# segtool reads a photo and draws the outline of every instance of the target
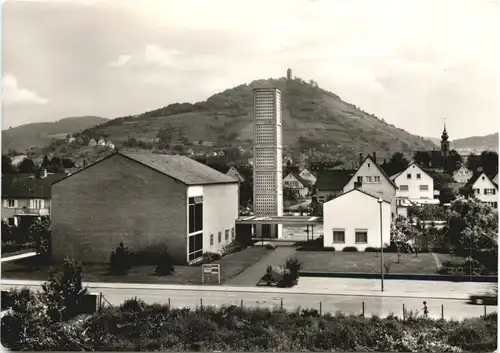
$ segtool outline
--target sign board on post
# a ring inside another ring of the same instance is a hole
[[[202,267],[202,284],[204,284],[205,280],[205,276],[208,275],[210,279],[213,275],[217,275],[218,283],[220,286],[220,264],[203,264]]]

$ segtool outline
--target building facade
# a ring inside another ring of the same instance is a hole
[[[281,92],[275,88],[261,88],[253,90],[254,98],[254,147],[253,156],[254,162],[253,167],[254,197],[254,214],[260,216],[283,216],[282,155],[282,105]],[[278,225],[275,227],[263,228],[260,226],[256,226],[256,236],[276,237],[280,238],[282,234],[282,226]]]
[[[499,195],[498,194],[498,184],[494,183],[484,172],[481,172],[476,174],[470,182],[471,187],[473,195],[479,199],[482,202],[486,203],[495,208],[498,208]]]
[[[317,178],[315,174],[308,169],[306,168],[304,168],[300,171],[299,176],[308,181],[311,185],[315,185],[317,180]]]
[[[323,204],[323,235],[324,248],[333,247],[337,250],[340,251],[346,247],[356,247],[359,251],[363,251],[368,247],[381,248],[381,236],[380,231],[381,227],[379,198],[378,196],[360,189],[353,189]],[[382,200],[382,241],[384,245],[390,243],[391,207],[390,203],[386,200]]]
[[[399,198],[404,198],[412,200],[432,200],[434,197],[434,179],[416,164],[412,163],[403,171],[391,177],[398,188],[396,195]]]
[[[284,187],[290,189],[295,195],[295,196],[303,198],[307,197],[310,191],[310,186],[309,182],[298,175],[299,174],[289,173],[283,180]]]
[[[128,153],[120,152],[112,155],[52,185],[52,255],[55,261],[62,261],[67,255],[85,263],[107,263],[111,254],[122,241],[132,252],[149,252],[157,254],[167,249],[178,264],[192,263],[202,258],[203,252],[216,252],[235,238],[235,222],[238,216],[238,181],[186,157],[144,153]]]

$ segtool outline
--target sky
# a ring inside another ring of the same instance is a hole
[[[400,128],[422,136],[439,136],[445,119],[451,139],[497,132],[500,110],[500,0],[182,0],[8,0],[3,4],[2,53],[2,129],[32,122],[53,121],[72,116],[95,115],[111,118],[137,114],[178,102],[198,102],[226,89],[261,78],[285,77],[287,68],[304,80],[314,79],[323,88]]]

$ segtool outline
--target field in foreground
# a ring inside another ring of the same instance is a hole
[[[303,263],[302,271],[309,271],[342,272],[365,273],[380,273],[380,254],[367,252],[346,252],[336,251],[332,252],[322,251],[298,251],[296,255]],[[384,253],[384,264],[389,265],[389,273],[412,274],[436,274],[438,269],[436,261],[432,253],[422,253],[417,256],[410,254],[402,254],[398,263],[396,253]]]
[[[378,351],[419,352],[429,352],[492,351],[496,349],[497,335],[497,314],[491,314],[484,318],[468,319],[460,322],[419,318],[411,315],[404,321],[394,317],[384,318],[321,314],[314,310],[288,312],[278,309],[256,309],[234,306],[220,308],[206,307],[195,309],[171,309],[163,304],[148,305],[132,299],[117,307],[104,308],[102,312],[88,317],[80,317],[68,323],[43,323],[27,319],[27,315],[22,313],[2,319],[2,344],[12,349],[41,350],[128,351],[330,351],[355,351],[374,352]]]
[[[157,276],[154,274],[155,266],[135,266],[125,276],[114,276],[107,274],[108,270],[108,264],[83,264],[83,280],[89,282],[100,282],[151,283],[174,284],[201,284],[201,266],[176,266],[174,274],[167,276]],[[249,247],[238,252],[232,253],[218,260],[213,262],[221,265],[221,283],[236,276],[250,266],[261,259],[272,251],[262,247]],[[14,261],[2,263],[1,274],[1,278],[15,279],[38,280],[45,281],[48,277],[51,265],[38,265],[36,257],[33,257]]]

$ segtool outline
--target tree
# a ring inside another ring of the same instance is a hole
[[[62,163],[63,168],[67,169],[68,168],[74,168],[75,166],[75,165],[74,161],[69,158],[62,158],[61,161],[61,165]]]
[[[468,169],[475,172],[481,165],[481,160],[480,156],[473,154],[475,153],[470,153],[468,157],[467,158],[467,165],[466,165]]]
[[[164,144],[168,146],[169,146],[172,140],[172,127],[170,123],[167,123],[164,128],[159,130],[157,134],[157,138]]]
[[[175,272],[174,264],[174,260],[171,255],[168,251],[164,251],[160,256],[158,260],[158,263],[155,270],[155,274],[161,276],[170,275]]]
[[[54,173],[60,173],[64,171],[64,167],[63,166],[60,158],[58,157],[53,157],[50,161],[49,168],[48,166],[48,171]]]
[[[6,174],[4,175],[10,174],[14,174],[16,171],[15,167],[12,164],[12,159],[7,156],[3,155],[2,158],[2,174]]]
[[[47,155],[45,155],[42,162],[41,167],[43,169],[49,169],[50,165],[50,161]]]
[[[405,223],[407,222],[402,221],[391,223],[390,238],[391,244],[393,244],[396,249],[397,253],[397,262],[399,265],[402,251],[408,244],[409,238],[409,232],[410,234],[409,225]]]
[[[449,203],[454,200],[456,199],[456,194],[452,188],[448,187],[445,187],[440,190],[439,198],[440,202],[441,205]]]
[[[402,153],[398,152],[395,152],[391,157],[388,163],[383,164],[382,167],[385,172],[389,175],[391,175],[395,174],[404,170],[409,166],[409,162],[408,161]]]
[[[65,321],[73,317],[78,313],[79,305],[84,297],[87,293],[87,289],[83,287],[82,280],[82,269],[81,265],[77,264],[70,258],[66,258],[63,264],[60,272],[51,271],[48,281],[42,285],[43,292],[42,296],[42,300],[47,306],[47,312],[50,318],[54,321]]]
[[[51,218],[47,216],[41,217],[35,220],[28,230],[30,239],[35,243],[35,247],[37,254],[46,259],[50,256],[51,250]]]
[[[132,255],[128,249],[121,241],[115,252],[112,252],[109,263],[109,269],[111,274],[118,275],[125,275],[132,267]]]
[[[19,173],[31,174],[36,172],[36,168],[34,161],[28,158],[25,158],[19,165],[18,170],[19,168]]]
[[[496,175],[498,172],[498,153],[497,153],[493,151],[483,151],[480,156],[481,165],[483,169],[484,172],[488,175]]]
[[[451,150],[447,159],[447,173],[452,174],[459,169],[462,165],[463,161],[462,162],[462,158],[460,155],[455,149]]]
[[[292,188],[288,187],[284,187],[283,190],[283,196],[285,199],[293,201],[297,200],[297,196]]]

